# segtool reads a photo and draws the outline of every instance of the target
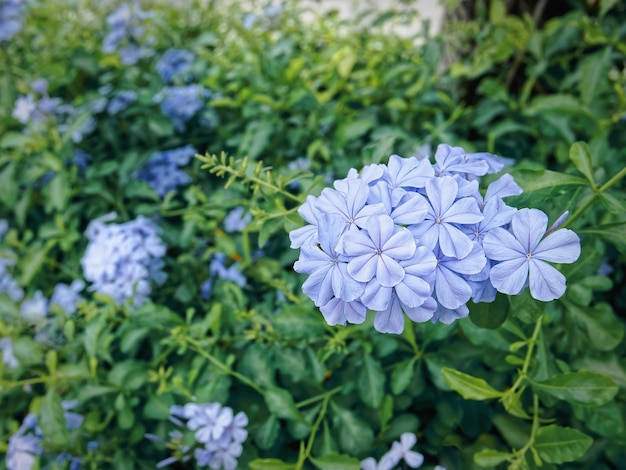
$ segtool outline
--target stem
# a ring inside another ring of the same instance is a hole
[[[203,349],[201,344],[193,338],[186,337],[185,341],[193,347],[195,351],[208,360],[225,374],[233,376],[256,391],[261,395],[265,395],[265,391],[245,376],[231,369],[215,357]]]
[[[321,400],[325,400],[331,396],[341,391],[343,388],[341,385],[324,393],[304,400],[295,404],[296,408],[301,408]]]
[[[315,422],[312,427],[307,444],[302,452],[302,446],[298,461],[296,464],[296,470],[301,470],[303,467],[305,461],[310,455],[311,450],[319,427],[326,414],[328,403],[330,399],[330,395],[326,394],[319,413],[317,418]]]
[[[527,374],[538,335],[541,330],[541,327],[543,315],[542,315],[537,319],[533,333],[531,337],[528,341],[528,347],[525,358],[524,363],[516,381],[512,387],[506,393],[512,395],[526,378]]]
[[[588,200],[570,217],[565,221],[562,227],[566,227],[571,226],[573,222],[577,219],[584,213],[587,208],[591,206],[600,195],[602,193],[606,191],[616,184],[621,179],[626,176],[626,166],[614,176],[606,182],[606,183],[596,190],[594,190],[594,194],[590,196]]]

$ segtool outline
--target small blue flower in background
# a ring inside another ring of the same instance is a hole
[[[57,305],[66,315],[71,316],[76,312],[78,302],[84,299],[80,296],[80,292],[85,288],[85,283],[80,280],[74,280],[71,285],[60,283],[56,285],[52,296],[50,300],[50,307]]]
[[[7,450],[6,459],[6,464],[7,470],[30,470],[34,466],[38,456],[42,453],[43,449],[41,442],[43,436],[37,424],[37,417],[33,414],[28,414],[24,419],[20,427],[15,434],[10,437]]]
[[[401,435],[400,441],[393,441],[391,450],[382,456],[378,464],[375,459],[371,457],[366,459],[361,462],[361,470],[393,470],[402,460],[406,466],[413,468],[418,468],[422,466],[424,462],[424,458],[422,454],[411,450],[417,442],[417,437],[412,433],[406,432]]]
[[[190,176],[179,168],[187,165],[193,156],[197,153],[195,148],[190,145],[184,147],[153,153],[148,161],[137,173],[137,178],[143,180],[147,181],[154,190],[160,197],[164,197],[169,192],[181,186],[188,185],[191,181]]]
[[[23,26],[24,18],[25,0],[3,0],[0,4],[0,41],[4,41],[10,39],[18,33],[20,32]]]
[[[12,339],[8,337],[3,337],[5,338],[0,338],[0,351],[2,354],[2,363],[9,367],[14,368],[19,366],[19,360],[15,356],[13,350],[13,343]]]
[[[11,300],[18,303],[24,297],[24,291],[14,279],[9,272],[8,267],[15,265],[15,260],[4,258],[0,253],[0,293],[4,293],[8,295]]]
[[[222,280],[234,282],[241,287],[244,287],[246,283],[246,278],[239,270],[240,262],[233,263],[230,267],[226,267],[225,263],[226,257],[223,253],[216,253],[213,258],[210,264],[209,269],[211,276]]]
[[[236,207],[228,213],[224,219],[224,227],[226,231],[230,233],[237,232],[242,232],[252,219],[252,215],[248,212],[242,207]]]
[[[562,296],[566,289],[566,281],[564,276],[547,262],[571,263],[577,260],[580,255],[580,240],[574,232],[568,229],[561,229],[554,231],[545,237],[548,219],[547,215],[538,209],[521,209],[516,213],[511,222],[510,232],[502,228],[493,229],[486,235],[483,244],[485,252],[490,259],[498,262],[491,267],[490,279],[494,287],[500,292],[513,295],[520,294],[529,284],[531,296],[538,300],[547,302]]]
[[[200,85],[194,84],[185,86],[173,86],[164,88],[154,99],[160,103],[161,110],[164,115],[171,119],[176,129],[181,132],[185,130],[186,123],[200,111],[204,107],[205,99],[211,94]]]
[[[203,404],[189,403],[183,406],[173,406],[170,411],[170,420],[176,424],[184,427],[193,432],[196,442],[199,446],[194,448],[193,455],[199,468],[208,466],[212,469],[237,470],[237,459],[241,456],[243,449],[242,445],[248,437],[247,427],[248,419],[244,412],[240,412],[235,415],[231,407],[225,407],[218,403],[209,403]],[[158,469],[179,461],[184,461],[189,459],[190,448],[181,446],[182,434],[180,432],[172,447],[178,450],[178,454],[160,462]],[[146,435],[146,437],[157,442],[161,442],[161,438],[151,435]]]
[[[184,49],[177,49],[171,48],[166,51],[156,65],[156,70],[161,76],[164,82],[169,84],[175,76],[184,74],[190,71],[194,60],[194,55],[191,51]]]
[[[109,115],[114,115],[124,110],[133,103],[137,100],[137,92],[130,90],[122,90],[110,100],[106,108]]]
[[[20,315],[26,320],[32,323],[38,323],[45,319],[48,309],[48,301],[44,296],[42,292],[38,290],[32,297],[23,301],[20,306]]]
[[[89,242],[81,263],[85,279],[92,283],[88,290],[110,295],[118,305],[132,298],[134,306],[139,306],[147,300],[151,292],[151,282],[163,283],[167,276],[162,270],[163,263],[161,259],[165,255],[166,248],[159,236],[159,230],[155,223],[141,216],[131,221],[120,224],[104,224],[115,218],[115,214],[109,214],[92,221],[85,232]]]
[[[143,20],[149,16],[149,13],[142,11],[138,2],[134,1],[132,4],[124,3],[116,10],[106,17],[106,21],[109,27],[109,31],[103,40],[102,51],[109,54],[119,51],[121,60],[124,65],[134,65],[140,58],[153,54],[151,49],[139,46],[144,31]]]

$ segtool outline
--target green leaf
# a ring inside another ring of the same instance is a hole
[[[394,370],[391,376],[391,390],[396,395],[400,394],[407,388],[416,372],[415,364],[418,358],[414,357],[410,359],[400,362]]]
[[[363,366],[358,373],[357,384],[359,395],[365,404],[373,408],[378,408],[382,402],[384,394],[385,382],[386,378],[379,361],[374,360],[368,352],[363,358]]]
[[[293,470],[296,468],[296,464],[288,463],[278,459],[255,459],[248,464],[251,470]]]
[[[316,308],[315,312],[309,308],[301,307],[293,305],[285,305],[285,308],[280,311],[273,319],[273,324],[276,330],[282,334],[284,338],[288,339],[311,338],[318,338],[323,335],[326,329],[325,323],[323,317]]]
[[[582,178],[558,172],[547,170],[539,171],[518,169],[512,171],[515,180],[522,188],[526,192],[532,192],[561,186],[578,185],[587,186],[587,182]]]
[[[281,418],[305,422],[305,420],[296,407],[291,395],[287,390],[276,387],[267,388],[264,398],[269,410],[278,417]]]
[[[562,427],[555,425],[549,425],[539,429],[535,438],[534,447],[537,451],[543,460],[549,463],[560,464],[573,461],[585,454],[594,441],[591,437],[575,429],[567,427]]]
[[[371,450],[374,439],[374,435],[371,427],[353,412],[343,408],[331,401],[331,407],[333,411],[336,426],[338,426],[338,439],[341,449],[347,453],[355,455],[364,453]]]
[[[258,427],[254,434],[255,443],[259,446],[260,449],[267,450],[271,448],[275,443],[278,436],[280,426],[278,420],[275,415],[272,414]]]
[[[581,77],[578,84],[581,98],[584,104],[591,105],[599,94],[602,93],[608,84],[607,75],[612,62],[611,57],[612,51],[611,47],[606,47],[601,51],[589,56],[582,62],[581,69]]]
[[[614,224],[598,225],[591,229],[587,229],[579,230],[579,233],[582,233],[594,235],[613,245],[622,253],[626,254],[626,226],[623,224]]]
[[[372,128],[373,122],[369,119],[357,119],[359,120],[349,121],[343,124],[338,128],[336,137],[340,146],[350,142],[356,140],[362,136]]]
[[[540,95],[535,97],[526,109],[524,113],[526,116],[533,117],[545,114],[553,114],[559,116],[585,116],[591,119],[595,120],[596,118],[591,110],[585,105],[578,100],[575,96],[563,94],[550,94],[548,95]]]
[[[531,297],[529,290],[525,289],[521,294],[514,296],[508,296],[508,300],[510,304],[510,311],[513,312],[513,317],[527,324],[534,324],[543,312],[546,304]]]
[[[569,157],[581,174],[585,176],[594,188],[595,184],[593,173],[591,150],[586,142],[575,142],[570,148]]]
[[[336,67],[338,73],[340,77],[344,79],[348,78],[357,60],[356,54],[351,47],[346,45],[333,54],[331,61]]]
[[[613,399],[618,391],[618,387],[612,379],[606,376],[586,371],[579,371],[558,375],[544,381],[535,381],[528,379],[532,387],[535,391],[544,393],[559,399],[567,401],[575,404],[588,405],[601,405]]]
[[[599,196],[602,202],[609,212],[613,214],[619,215],[623,214],[626,210],[626,197],[623,191],[610,190],[599,193]]]
[[[66,446],[69,442],[69,432],[67,428],[67,424],[63,409],[61,405],[61,398],[50,388],[43,401],[40,412],[39,426],[46,439],[51,441],[55,445],[62,447]]]
[[[115,364],[108,374],[109,383],[117,386],[123,390],[137,390],[147,383],[148,379],[148,371],[146,363],[130,359]]]
[[[494,329],[498,328],[507,318],[509,311],[509,302],[507,296],[498,293],[495,300],[492,302],[482,302],[470,304],[470,318],[473,323],[481,328]]]
[[[28,285],[40,269],[44,262],[49,249],[46,245],[46,247],[35,248],[28,252],[26,256],[20,261],[21,275],[21,279],[20,283],[23,285]]]
[[[602,17],[616,5],[618,4],[620,0],[600,0],[600,11],[599,16]]]
[[[614,349],[622,340],[624,336],[624,325],[608,303],[601,303],[597,304],[591,308],[586,307],[582,308],[575,303],[564,300],[563,301],[567,308],[567,314],[586,330],[589,339],[594,347],[601,351],[609,351]]]
[[[329,454],[318,458],[310,457],[310,461],[320,470],[360,470],[360,461],[353,457],[347,455],[333,454]]]
[[[490,449],[484,449],[473,456],[474,463],[482,467],[494,468],[500,463],[504,462],[512,456],[510,453],[505,453]]]
[[[483,379],[472,376],[450,368],[442,368],[441,372],[444,379],[448,385],[466,399],[473,400],[483,400],[502,397],[503,393],[498,391],[493,388]]]

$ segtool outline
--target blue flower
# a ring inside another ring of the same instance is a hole
[[[13,343],[11,337],[4,337],[0,339],[0,351],[2,354],[2,363],[9,367],[14,368],[19,366],[19,360],[15,356],[13,352]]]
[[[304,204],[303,204],[298,208],[298,212],[308,224],[295,230],[291,231],[289,235],[291,243],[291,248],[299,248],[305,245],[315,245],[318,240],[318,224],[317,219],[322,213],[316,206],[317,198],[311,195],[308,195]]]
[[[490,269],[490,278],[493,285],[499,292],[514,295],[520,294],[528,283],[531,296],[540,301],[550,301],[560,297],[564,294],[566,287],[565,277],[547,262],[562,263],[573,263],[580,255],[580,240],[574,232],[568,229],[559,229],[545,237],[548,219],[547,215],[538,209],[520,209],[513,218],[510,231],[500,228],[493,229],[486,235],[483,244],[487,257],[498,262]]]
[[[221,253],[216,253],[213,258],[209,266],[209,271],[212,276],[220,280],[233,282],[241,287],[246,286],[246,278],[239,270],[240,263],[234,263],[228,267],[225,264],[226,256]]]
[[[40,323],[45,317],[48,310],[48,301],[40,290],[35,292],[32,298],[24,300],[20,306],[20,313],[24,319],[32,323]]]
[[[191,68],[194,59],[194,55],[191,51],[183,49],[173,49],[173,48],[166,51],[156,65],[156,70],[161,76],[164,82],[170,83],[175,76],[181,74],[188,72]]]
[[[472,242],[472,248],[469,254],[462,259],[446,256],[440,248],[436,249],[434,253],[438,261],[435,273],[435,280],[434,289],[436,300],[445,308],[454,310],[465,304],[472,297],[472,289],[463,275],[468,275],[480,273],[487,261],[485,254],[479,244]]]
[[[167,275],[161,270],[163,264],[160,258],[165,254],[166,248],[160,239],[157,226],[151,221],[141,216],[134,220],[121,224],[104,224],[116,216],[109,214],[91,222],[86,231],[89,243],[81,262],[85,279],[93,284],[88,290],[99,292],[111,296],[117,304],[121,304],[129,299],[133,299],[133,304],[138,307],[147,299],[151,291],[151,281],[163,283]]]
[[[111,99],[107,107],[107,113],[110,115],[114,115],[124,110],[131,104],[137,100],[137,92],[130,90],[125,90],[119,92],[116,96]]]
[[[367,312],[367,308],[358,300],[352,301],[344,301],[337,297],[335,297],[326,304],[320,307],[320,310],[326,322],[330,325],[346,325],[347,323],[358,324],[365,322]]]
[[[487,174],[489,170],[489,164],[484,160],[480,158],[469,158],[464,149],[460,147],[452,147],[446,144],[440,144],[437,148],[435,155],[436,164],[434,166],[437,176],[451,175],[462,175],[481,176]]]
[[[6,293],[12,301],[19,302],[24,297],[24,291],[15,280],[10,273],[8,268],[16,263],[14,259],[4,257],[2,253],[0,253],[0,293]],[[7,255],[12,255],[12,253],[8,251]]]
[[[349,231],[344,235],[342,245],[339,251],[350,258],[346,271],[358,282],[368,282],[375,277],[379,284],[384,287],[393,287],[401,282],[406,272],[398,261],[410,259],[416,251],[416,241],[406,228],[397,227],[388,215],[380,215],[369,219],[366,224],[366,231]]]
[[[334,296],[344,301],[350,302],[356,300],[363,292],[364,284],[354,279],[348,272],[348,264],[344,256],[337,252],[336,247],[343,236],[345,224],[340,216],[332,215],[324,217],[324,229],[319,232],[319,246],[302,246],[300,259],[294,264],[294,271],[309,275],[302,287],[304,293],[314,301],[317,307],[326,305]]]
[[[3,0],[0,4],[0,41],[11,39],[14,36],[22,29],[24,18],[24,12],[25,0]]]
[[[106,53],[112,53],[119,49],[120,55],[123,64],[128,65],[133,65],[141,58],[152,53],[150,49],[144,48],[137,45],[143,34],[144,29],[142,21],[150,15],[142,11],[137,1],[133,2],[131,7],[128,3],[123,3],[113,12],[107,16],[106,21],[110,29],[103,41],[102,51]],[[126,44],[123,48],[120,49],[121,44]]]
[[[181,132],[185,130],[186,123],[204,107],[204,100],[210,93],[200,85],[196,85],[178,86],[167,87],[155,98],[161,101],[161,110],[165,116],[169,117],[177,130]]]
[[[71,316],[76,312],[78,302],[84,299],[80,296],[80,292],[85,288],[85,283],[80,280],[74,280],[71,285],[60,283],[56,285],[52,296],[50,300],[50,306],[57,305],[63,310],[66,315]]]
[[[252,220],[252,216],[248,211],[247,213],[243,207],[236,207],[228,213],[224,219],[224,226],[226,231],[231,233],[234,232],[242,232],[250,222]]]
[[[190,145],[178,148],[153,153],[148,161],[136,174],[137,178],[148,182],[155,192],[161,197],[165,197],[170,191],[174,190],[178,187],[188,185],[191,181],[191,177],[179,168],[188,164],[191,159],[196,153],[196,149]]]
[[[428,212],[423,222],[409,226],[410,231],[426,246],[434,250],[438,244],[444,255],[460,259],[468,255],[472,249],[473,243],[467,235],[457,227],[463,224],[473,224],[480,221],[484,218],[480,211],[475,198],[469,197],[457,198],[459,187],[455,179],[449,176],[444,176],[439,178],[432,178],[426,183],[425,190],[428,200]]]

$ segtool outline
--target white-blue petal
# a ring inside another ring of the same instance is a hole
[[[525,287],[528,279],[528,262],[526,258],[519,257],[519,258],[509,260],[501,262],[492,266],[490,272],[490,279],[493,286],[501,293],[512,295],[517,295],[521,293]]]
[[[565,293],[566,287],[566,277],[553,267],[541,260],[532,259],[529,264],[529,284],[531,296],[538,300],[546,302],[559,298]]]

